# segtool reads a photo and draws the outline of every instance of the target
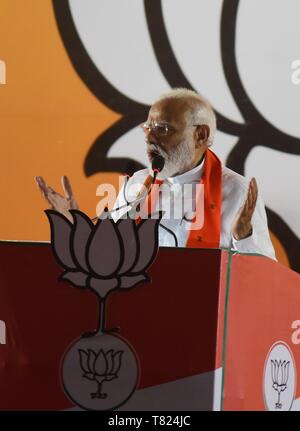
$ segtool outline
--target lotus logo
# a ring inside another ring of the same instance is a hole
[[[145,219],[137,226],[134,220],[128,217],[114,222],[106,210],[106,217],[101,219],[94,225],[87,215],[78,210],[70,210],[74,220],[73,224],[61,214],[54,210],[45,210],[51,225],[51,241],[54,254],[59,264],[66,269],[59,279],[70,282],[75,287],[91,289],[100,298],[106,298],[108,293],[119,288],[131,288],[144,281],[150,281],[146,271],[155,258],[158,248],[158,227],[162,214],[156,219]]]
[[[121,366],[121,359],[124,352],[120,351],[113,353],[113,350],[110,350],[105,354],[101,348],[97,356],[93,350],[85,351],[79,349],[80,359],[80,364],[83,371],[84,372],[83,377],[97,382],[98,387],[96,392],[91,393],[91,398],[106,398],[107,394],[101,392],[102,385],[104,381],[110,381],[118,377],[118,372]]]
[[[276,410],[277,409],[281,409],[282,408],[282,404],[280,402],[280,393],[287,389],[287,384],[289,375],[289,371],[290,361],[272,360],[271,358],[271,369],[273,385],[272,385],[274,390],[277,391],[278,395],[278,399],[275,405]]]
[[[71,210],[74,222],[73,224],[61,214],[53,210],[46,210],[51,229],[51,239],[52,249],[57,261],[65,269],[59,279],[70,283],[75,287],[89,290],[95,294],[99,303],[98,327],[92,332],[85,333],[68,347],[62,361],[62,384],[65,392],[74,403],[86,409],[101,410],[116,408],[128,400],[134,392],[138,384],[139,373],[137,357],[133,347],[120,335],[109,335],[117,328],[109,329],[105,328],[105,319],[106,313],[105,306],[108,296],[115,290],[132,288],[145,281],[151,281],[146,272],[154,260],[158,250],[158,227],[163,213],[157,213],[157,218],[145,219],[138,225],[130,218],[123,218],[114,223],[107,209],[94,225],[87,215],[78,210]],[[110,382],[105,385],[105,392],[103,392],[103,382]]]
[[[294,400],[296,385],[296,372],[295,363],[292,352],[287,344],[281,341],[274,344],[271,348],[266,358],[264,374],[264,384],[263,388],[265,405],[268,410],[282,411],[291,410]]]

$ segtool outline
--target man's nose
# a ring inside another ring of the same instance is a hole
[[[159,140],[158,140],[156,135],[154,131],[151,129],[147,131],[146,134],[147,141],[153,143],[157,145],[159,145]]]

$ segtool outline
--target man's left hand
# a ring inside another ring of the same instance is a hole
[[[247,197],[243,206],[239,210],[232,226],[232,233],[233,237],[237,240],[241,240],[251,235],[252,231],[252,227],[251,220],[255,209],[258,193],[258,189],[257,184],[255,178],[252,178],[249,184],[248,190]]]

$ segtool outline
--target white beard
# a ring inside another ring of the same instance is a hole
[[[184,173],[191,165],[194,159],[194,153],[189,143],[189,139],[184,139],[177,147],[168,153],[159,147],[152,144],[147,144],[147,149],[154,150],[162,156],[165,160],[165,164],[163,170],[157,175],[157,179],[163,180],[169,177],[171,177],[177,174]]]

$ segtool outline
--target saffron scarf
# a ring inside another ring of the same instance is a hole
[[[186,247],[195,248],[219,248],[220,244],[221,224],[222,187],[222,167],[221,162],[219,159],[211,150],[207,149],[205,154],[204,167],[200,182],[204,187],[204,222],[202,227],[196,229],[196,215],[191,223],[191,227],[187,240]],[[144,203],[142,212],[146,212],[148,215],[152,213],[156,205],[156,203],[159,193],[159,187],[152,187],[151,191],[147,197]],[[159,185],[164,182],[161,180],[156,180],[154,185]],[[197,201],[196,208],[203,210],[203,206],[199,206]],[[137,221],[138,224],[141,220],[140,218]]]

